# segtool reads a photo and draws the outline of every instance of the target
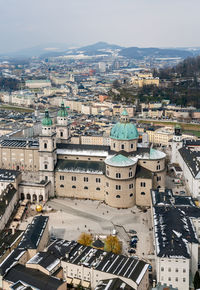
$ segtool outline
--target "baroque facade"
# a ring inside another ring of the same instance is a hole
[[[131,207],[136,204],[139,206],[150,206],[151,202],[150,189],[165,188],[165,180],[166,170],[165,161],[166,155],[162,152],[149,147],[145,149],[139,141],[139,135],[136,126],[129,121],[129,115],[125,109],[121,114],[120,121],[112,127],[110,134],[110,146],[74,144],[70,144],[70,125],[68,121],[68,114],[62,102],[57,118],[57,123],[54,125],[47,109],[45,112],[45,116],[42,122],[42,131],[39,137],[39,141],[36,139],[12,139],[4,138],[0,143],[0,168],[7,169],[13,169],[22,171],[23,178],[21,188],[19,184],[19,193],[21,198],[27,198],[32,201],[45,201],[50,197],[58,196],[63,197],[80,198],[105,201],[109,206],[120,208],[126,208]],[[36,192],[40,191],[40,198]]]

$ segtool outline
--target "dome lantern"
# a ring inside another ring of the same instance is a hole
[[[124,108],[121,114],[120,121],[122,123],[128,123],[129,121],[129,115],[126,109]]]
[[[51,126],[52,126],[53,122],[52,124],[52,120],[49,115],[48,109],[46,109],[45,112],[45,116],[42,121],[42,125],[46,127]]]
[[[64,105],[64,101],[63,103],[62,101],[60,109],[58,112],[58,117],[67,117],[68,115],[67,111]]]

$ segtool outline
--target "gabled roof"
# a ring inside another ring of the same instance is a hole
[[[151,190],[152,197],[154,230],[155,234],[156,253],[158,257],[181,258],[186,258],[190,259],[191,256],[189,244],[193,243],[198,245],[198,238],[194,229],[192,221],[193,218],[200,218],[200,210],[195,204],[191,197],[174,196],[171,190],[166,190],[163,192],[159,192],[159,190]]]
[[[32,223],[28,225],[21,241],[18,246],[19,249],[37,249],[43,234],[46,228],[48,221],[49,217],[40,215],[33,218]]]

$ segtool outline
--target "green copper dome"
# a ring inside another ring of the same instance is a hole
[[[137,129],[134,124],[130,123],[125,123],[117,122],[119,123],[115,124],[111,130],[110,134],[110,138],[120,140],[128,140],[137,139],[139,136]]]
[[[135,164],[137,161],[137,159],[131,159],[124,156],[124,155],[119,154],[117,155],[116,155],[112,157],[105,160],[105,162],[107,165],[119,167],[131,166]]]
[[[47,108],[45,111],[45,116],[42,121],[42,125],[45,126],[51,126],[53,124],[51,118],[49,117],[49,113]]]
[[[127,111],[124,107],[123,113],[122,111],[121,116],[129,116]]]
[[[58,113],[58,117],[67,117],[68,115],[67,111],[64,105],[64,102],[62,102],[61,105],[61,107]]]
[[[178,124],[176,124],[175,127],[175,129],[181,129],[181,126]]]

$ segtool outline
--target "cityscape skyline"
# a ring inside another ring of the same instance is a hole
[[[145,0],[140,1],[136,0],[133,1],[111,0],[108,3],[104,0],[100,2],[92,0],[85,0],[84,2],[79,0],[73,1],[58,0],[57,2],[44,0],[42,2],[30,0],[30,1],[21,0],[17,1],[8,0],[8,1],[0,1],[1,16],[0,23],[0,30],[1,44],[0,53],[11,52],[43,44],[56,43],[66,44],[66,47],[86,45],[100,41],[104,41],[127,47],[133,46],[144,47],[191,47],[200,46],[200,43],[196,37],[200,24],[198,17],[198,11],[200,7],[200,3],[196,0],[189,2],[185,0],[169,1],[165,3],[155,0],[150,2]]]

